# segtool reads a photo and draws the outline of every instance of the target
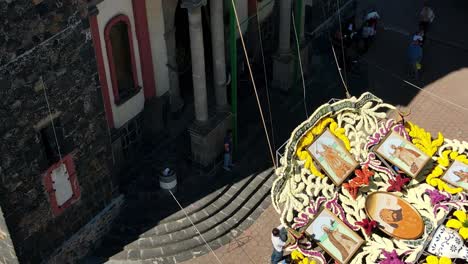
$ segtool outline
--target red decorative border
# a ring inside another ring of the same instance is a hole
[[[133,7],[133,11],[134,15],[136,32],[138,43],[140,58],[141,68],[143,80],[144,94],[146,100],[155,96],[155,84],[154,73],[150,40],[148,29],[148,24],[146,10],[146,0],[132,0]]]
[[[98,23],[96,14],[89,17],[90,23],[90,27],[92,36],[93,44],[96,56],[97,66],[99,78],[101,86],[101,90],[103,98],[103,102],[104,104],[106,117],[109,127],[113,128],[114,126],[113,114],[110,99],[105,69],[100,38]]]
[[[132,68],[132,72],[134,81],[134,88],[138,90],[138,81],[136,68],[134,47],[131,26],[129,18],[126,16],[121,14],[112,18],[107,24],[104,31],[106,46],[110,72],[114,97],[114,102],[119,105],[120,100],[120,96],[119,96],[117,79],[115,66],[113,57],[111,40],[110,37],[110,31],[114,25],[120,22],[124,22],[127,26],[128,39],[129,39],[130,52]]]
[[[77,176],[74,163],[72,154],[69,154],[64,157],[58,162],[54,164],[46,171],[43,179],[44,185],[49,196],[49,200],[54,216],[60,215],[63,211],[69,207],[74,203],[79,200],[81,195],[79,186],[76,175]],[[59,167],[61,164],[65,164],[69,177],[72,187],[73,193],[71,198],[61,206],[58,205],[55,193],[53,186],[52,175],[52,171]]]

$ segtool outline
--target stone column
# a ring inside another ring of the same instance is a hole
[[[227,107],[226,84],[226,69],[225,54],[224,31],[223,8],[223,1],[219,0],[211,0],[210,3],[211,25],[211,35],[212,39],[213,59],[214,83],[215,90],[216,102],[217,107],[221,109]]]
[[[291,18],[291,0],[281,0],[280,3],[280,14],[279,37],[279,43],[278,50],[280,54],[284,54],[289,52],[290,50],[290,40]]]
[[[293,85],[293,76],[294,68],[293,57],[291,53],[290,47],[291,21],[291,0],[279,0],[280,16],[280,21],[278,39],[278,53],[274,56],[273,73],[273,81],[272,86],[284,91],[288,91]]]
[[[181,4],[182,9],[187,7],[188,13],[190,40],[192,67],[192,73],[194,93],[195,117],[197,121],[202,122],[208,121],[208,111],[207,94],[206,83],[205,62],[204,51],[203,34],[201,10],[201,6],[206,5],[206,0],[184,0]]]

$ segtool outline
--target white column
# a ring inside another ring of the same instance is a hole
[[[290,50],[290,39],[291,17],[291,0],[280,0],[280,15],[279,38],[279,53],[281,54],[288,53]]]
[[[216,102],[217,106],[221,108],[227,106],[226,85],[226,72],[225,51],[224,32],[223,9],[223,1],[219,0],[211,0],[210,3],[211,25],[211,32],[213,55],[213,61],[214,83]]]
[[[190,6],[187,9],[188,13],[190,40],[192,67],[192,73],[194,93],[195,117],[197,121],[204,122],[208,120],[208,109],[207,96],[206,83],[205,62],[204,51],[203,34],[201,10],[201,6],[199,5],[194,7]]]

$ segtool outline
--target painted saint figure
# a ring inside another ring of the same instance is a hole
[[[458,182],[467,183],[468,183],[468,172],[466,172],[462,170],[460,170],[452,172],[457,176],[459,177],[459,178]]]
[[[380,224],[387,225],[386,230],[398,237],[416,237],[422,233],[423,229],[423,225],[420,219],[414,211],[403,200],[394,198],[390,196],[384,200],[384,204],[382,209],[380,210],[379,215],[380,219],[384,222],[379,221]]]
[[[333,171],[337,177],[341,178],[346,176],[348,172],[349,171],[354,168],[351,164],[341,157],[339,152],[333,148],[325,144],[320,144],[323,149],[321,152],[317,150],[316,153],[319,155],[323,156],[326,162],[330,167]]]
[[[420,167],[424,165],[419,158],[421,157],[421,154],[414,150],[410,149],[400,146],[396,146],[392,144],[391,147],[394,151],[391,155],[397,158],[407,165],[410,169],[411,173],[415,174],[419,171]]]
[[[322,230],[326,233],[328,237],[330,242],[337,248],[340,253],[342,257],[342,260],[346,260],[352,252],[354,247],[355,247],[357,242],[355,241],[350,237],[349,236],[342,233],[337,229],[336,229],[332,231],[329,227],[324,225],[323,227],[322,225]]]

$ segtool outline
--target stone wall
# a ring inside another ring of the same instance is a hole
[[[93,247],[97,246],[96,240],[98,241],[108,232],[111,225],[120,211],[124,202],[124,197],[122,195],[115,199],[100,213],[68,240],[58,249],[53,253],[51,258],[44,262],[52,264],[59,263],[74,263],[78,260],[86,256]]]
[[[23,263],[36,263],[49,257],[53,251],[80,229],[108,205],[116,195],[110,168],[112,157],[108,128],[105,118],[86,8],[86,0],[9,0],[0,2],[0,99],[0,189],[0,202],[19,260]],[[37,127],[48,121],[49,114],[44,89],[46,89],[50,113],[60,118],[60,131],[63,131],[64,145],[62,149],[62,155],[72,154],[81,196],[59,215],[54,215],[51,208],[50,198],[44,186],[44,174],[48,167],[46,152]],[[45,85],[41,85],[41,77]]]

